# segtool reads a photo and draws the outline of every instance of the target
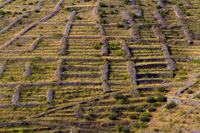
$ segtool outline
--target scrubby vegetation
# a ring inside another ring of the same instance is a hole
[[[159,132],[163,133],[174,132],[199,132],[200,122],[199,114],[200,90],[200,76],[199,72],[200,56],[199,52],[200,46],[200,32],[199,9],[200,1],[195,0],[102,0],[0,0],[0,97],[0,132],[5,133],[18,132],[58,133],[63,132],[113,133],[118,132],[128,133]]]

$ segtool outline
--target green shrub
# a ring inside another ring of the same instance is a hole
[[[138,17],[133,13],[131,13],[131,17],[134,18]]]
[[[114,14],[114,10],[113,12],[112,10],[108,13],[113,14]]]
[[[165,92],[166,90],[166,88],[164,87],[159,87],[156,89],[160,92]]]
[[[198,122],[200,122],[200,117],[198,115],[196,118],[197,123]]]
[[[186,15],[187,16],[191,16],[189,12],[186,12],[185,16]]]
[[[100,13],[99,16],[101,18],[103,18],[104,15],[102,14],[104,13]]]
[[[116,129],[119,133],[120,132],[122,131],[123,127],[122,127],[118,125],[117,124]]]
[[[80,20],[82,18],[79,16],[75,16],[75,20]]]
[[[165,17],[168,13],[169,12],[163,11],[158,12],[160,13],[162,17]]]
[[[141,116],[144,116],[151,117],[151,114],[150,114],[146,112],[144,112],[144,114],[143,112]]]
[[[157,8],[155,9],[159,9],[163,8],[159,5],[155,7]]]
[[[154,129],[155,132],[158,132],[160,130],[158,129]]]
[[[123,23],[126,24],[128,24],[128,20],[124,19],[123,18]]]
[[[167,101],[167,97],[163,96],[158,96],[157,99],[158,102],[166,102]]]
[[[128,4],[127,5],[129,4],[129,0],[124,0],[124,4]]]
[[[120,111],[114,107],[110,110],[114,113],[116,113]]]
[[[151,96],[147,98],[146,101],[146,102],[151,103],[157,102],[155,101],[157,100],[153,97]]]
[[[106,24],[108,22],[104,19],[102,19],[101,22],[102,24]]]
[[[193,90],[188,90],[187,92],[188,94],[192,94],[193,92]]]
[[[146,26],[147,28],[151,28],[153,26],[151,24],[147,24]]]
[[[124,99],[124,96],[121,94],[115,94],[114,97],[114,99],[119,100],[120,99]]]
[[[90,120],[90,116],[89,115],[85,115],[84,118],[86,120]]]
[[[123,128],[122,131],[124,133],[130,133],[130,129],[128,128]]]
[[[100,7],[106,7],[106,5],[105,4],[101,2],[100,5]]]
[[[197,97],[196,98],[200,99],[200,94],[199,94],[195,96]]]
[[[179,6],[183,6],[183,4],[181,3],[176,4]]]
[[[39,10],[35,10],[35,13],[39,13],[40,11]]]
[[[136,107],[135,110],[135,112],[143,112],[143,109],[140,107]]]
[[[173,102],[170,103],[165,106],[166,109],[170,109],[175,107],[177,105]]]
[[[156,109],[152,107],[148,108],[149,113],[150,112],[152,112],[156,111]]]
[[[100,41],[99,43],[95,44],[94,49],[97,50],[101,49],[101,45],[102,45]]]
[[[5,12],[1,10],[0,12],[0,16],[1,15],[7,14]]]
[[[149,117],[145,116],[141,116],[140,119],[140,121],[145,122],[149,122],[150,121]]]
[[[158,103],[153,103],[152,106],[157,107],[161,105]]]
[[[110,115],[109,114],[108,119],[112,120],[116,120],[116,116],[114,115]]]
[[[118,99],[118,103],[120,104],[124,104],[125,103],[125,99]]]
[[[26,8],[25,8],[23,9],[22,10],[22,11],[26,11]]]
[[[145,126],[143,122],[139,122],[141,123],[134,123],[132,126],[133,128],[138,129],[146,127]]]
[[[117,23],[116,26],[117,28],[121,28],[123,26],[121,24]]]
[[[137,115],[135,114],[130,114],[129,117],[131,119],[136,119]]]

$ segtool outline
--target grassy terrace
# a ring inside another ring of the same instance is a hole
[[[199,114],[200,92],[200,76],[199,72],[200,56],[199,12],[200,1],[196,0],[161,0],[163,5],[155,0],[139,0],[135,1],[127,0],[14,0],[0,8],[0,113],[0,132],[32,132],[45,133],[52,132],[56,133],[61,132],[89,132],[93,133],[100,132],[121,132],[125,133],[136,132],[140,133],[147,132],[200,132],[199,124],[200,120]],[[178,6],[184,16],[177,16],[181,13],[176,14],[173,5]],[[161,16],[162,22],[155,16],[154,11],[157,11]],[[0,0],[0,4],[7,2],[10,0]],[[166,20],[166,27],[161,23]],[[188,33],[192,37],[188,39]],[[167,39],[161,39],[164,35]]]

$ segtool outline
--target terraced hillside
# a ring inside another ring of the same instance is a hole
[[[200,12],[200,0],[0,0],[0,121],[0,132],[4,133],[17,132],[60,133],[60,132],[83,133],[102,133],[121,132],[125,133],[134,132],[142,133],[146,132],[179,132],[200,133],[200,127]]]

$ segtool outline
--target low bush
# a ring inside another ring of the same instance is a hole
[[[90,120],[90,116],[89,115],[85,115],[84,118],[86,120]]]
[[[112,10],[108,13],[113,14],[114,14],[114,10],[113,12]]]
[[[123,18],[123,23],[126,24],[128,24],[128,20],[124,19]]]
[[[114,97],[114,99],[119,100],[120,99],[124,99],[124,96],[121,94],[115,94]]]
[[[170,103],[165,106],[166,109],[170,109],[175,107],[177,105],[173,102]]]
[[[136,119],[137,115],[135,114],[130,114],[129,117],[131,119]]]
[[[150,112],[152,112],[156,111],[156,109],[152,107],[148,108],[149,113]]]
[[[143,112],[143,109],[140,107],[136,107],[135,110],[135,112]]]
[[[153,97],[151,96],[147,98],[146,101],[146,102],[151,103],[157,102],[155,101],[157,100]]]
[[[130,133],[130,129],[128,128],[123,128],[122,131],[124,133]]]
[[[155,9],[159,9],[163,8],[159,5],[155,7],[157,8]]]
[[[120,111],[114,107],[110,110],[114,113],[116,113]]]
[[[188,94],[192,94],[194,92],[192,90],[188,90],[187,92]]]
[[[149,117],[145,116],[141,116],[140,119],[140,121],[145,122],[149,122],[150,121]]]
[[[108,118],[110,120],[116,120],[116,116],[114,115],[109,115]]]
[[[186,12],[185,16],[186,15],[187,16],[191,16],[189,12]]]
[[[200,94],[199,94],[195,96],[197,97],[196,98],[200,99]]]
[[[108,22],[104,19],[102,19],[101,22],[101,24],[106,24]]]
[[[100,41],[99,43],[98,43],[94,45],[94,49],[97,50],[101,49],[101,45],[102,45]]]
[[[166,102],[167,101],[167,97],[163,96],[158,96],[157,99],[158,102]]]
[[[132,128],[138,129],[146,127],[144,126],[146,125],[142,122],[138,123],[134,123],[132,126]]]
[[[120,132],[122,131],[123,127],[122,127],[118,125],[117,124],[116,129],[119,133]]]
[[[157,107],[161,105],[158,103],[153,103],[152,106]]]
[[[116,26],[117,28],[121,28],[123,26],[121,24],[117,23]]]
[[[127,4],[128,5],[130,1],[128,0],[124,0],[124,4]]]
[[[166,92],[166,88],[164,87],[159,87],[156,89],[160,92]]]
[[[143,112],[141,116],[144,116],[151,117],[151,114],[150,114],[146,112],[144,112],[144,114]]]

